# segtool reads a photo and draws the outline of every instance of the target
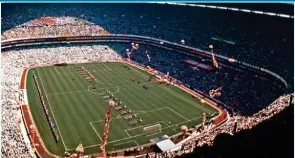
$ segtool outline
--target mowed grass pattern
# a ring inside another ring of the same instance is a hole
[[[108,89],[131,110],[137,113],[143,121],[143,122],[135,126],[129,126],[126,120],[120,117],[119,113],[113,109],[111,123],[107,147],[108,151],[134,146],[141,144],[149,143],[149,140],[161,135],[172,135],[180,132],[179,128],[183,125],[192,126],[202,122],[202,112],[213,113],[217,110],[201,102],[179,88],[164,84],[154,84],[148,81],[149,74],[146,72],[131,66],[124,63],[90,63],[88,64],[81,64],[69,65],[65,67],[43,67],[31,69],[28,74],[27,81],[27,85],[29,104],[35,121],[41,136],[50,152],[60,155],[65,151],[74,151],[78,144],[82,141],[87,153],[101,152],[98,147],[101,141],[104,123],[104,117],[108,106],[100,94]],[[38,93],[32,77],[33,70],[37,74],[39,82],[45,96],[45,101],[47,106],[60,134],[60,140],[56,144],[53,138],[38,96]],[[83,66],[100,82],[98,84],[92,85],[78,73],[77,68]],[[143,132],[143,127],[149,126],[156,124],[161,124],[162,128],[160,132],[151,133],[147,134]],[[130,80],[131,76],[141,83],[139,84]],[[146,90],[142,87],[144,83],[150,89]],[[91,88],[96,87],[96,89]]]

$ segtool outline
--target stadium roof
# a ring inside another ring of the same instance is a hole
[[[159,147],[159,148],[161,151],[165,151],[164,152],[175,148],[176,146],[170,139],[166,139],[166,140],[161,141],[155,144]]]

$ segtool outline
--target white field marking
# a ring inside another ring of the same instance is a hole
[[[102,70],[94,70],[91,72],[98,72],[111,71],[109,70],[104,69]]]
[[[157,121],[159,122],[155,122],[153,123],[147,124],[132,128],[129,128],[124,130],[127,135],[131,138],[132,136],[126,131],[137,129],[143,127],[147,127],[151,125],[161,123],[161,122],[167,126],[168,127],[170,126],[164,121]],[[159,110],[168,109],[180,116],[187,120],[187,121],[190,119],[188,119],[176,112],[172,109],[169,107],[163,107],[165,108],[160,108],[155,110],[147,111],[150,112],[157,111]],[[93,123],[95,122],[90,122],[91,126],[92,124]],[[118,117],[114,118],[116,119],[120,118]],[[99,121],[101,122],[105,121],[103,120]],[[147,113],[146,111],[145,113]]]
[[[186,98],[185,98],[174,92],[172,92],[169,88],[169,92],[165,87],[160,86],[157,84],[156,84],[157,86],[163,89],[177,97],[187,102],[197,108],[207,112],[211,112],[211,111],[204,107],[196,106],[194,102],[191,101]],[[135,70],[136,73],[140,74],[140,75],[145,77],[146,78],[148,77],[144,74],[140,72],[136,69],[133,69],[133,67],[131,68],[134,70]]]
[[[88,90],[90,93],[95,94],[101,95],[105,93],[104,92],[98,93],[92,91],[88,89]],[[116,91],[110,94],[115,94],[119,92],[120,90],[119,86],[118,88],[117,86],[117,91]],[[109,88],[98,88],[103,90],[106,89],[104,90],[109,90]],[[87,87],[89,88],[91,86]],[[112,88],[114,88],[113,86]]]
[[[94,127],[90,121],[90,124],[93,129],[101,141],[102,141],[102,139]]]
[[[171,94],[177,97],[190,104],[199,109],[207,112],[210,113],[211,111],[204,107],[199,106],[195,105],[195,103],[193,101],[189,100],[186,98],[182,96],[177,93],[172,91],[173,90],[168,89],[165,87],[157,85],[159,87],[160,87]]]
[[[147,113],[161,110],[168,108],[169,107],[162,107],[164,108],[160,108],[153,110],[151,110],[143,112],[143,113]]]
[[[117,144],[113,145],[114,146],[123,145],[121,144],[126,144],[128,142],[134,142],[138,147],[139,143],[138,143],[134,140],[130,140],[132,141],[129,141]],[[97,144],[88,146],[86,147],[89,148],[101,145],[102,144]],[[68,149],[70,151],[75,150],[77,149]]]
[[[133,84],[119,85],[120,86],[117,85],[116,87],[129,87],[141,85],[146,84],[153,84],[150,82],[144,82],[141,84]],[[109,87],[112,88],[116,88],[114,87]]]
[[[54,65],[54,69],[58,75],[60,75],[60,71],[59,73]]]
[[[167,88],[160,86],[157,84],[156,84],[157,86],[163,89],[177,97],[189,103],[197,108],[207,112],[211,112],[211,111],[204,107],[198,106],[196,106],[194,102],[191,101],[186,98],[185,98],[174,92],[169,89],[167,91]],[[142,76],[144,76],[144,78],[148,78],[148,76],[142,73],[136,69],[135,69],[132,67],[131,67],[134,71]],[[186,93],[188,93],[187,91]]]
[[[176,125],[172,125],[169,127],[176,126],[177,126],[181,124],[195,120],[200,118],[204,116],[200,116],[195,118],[179,123],[175,124]]]
[[[67,71],[66,73],[62,73],[57,70],[55,66],[54,65],[54,69],[58,75],[67,75],[73,73],[79,73],[75,71],[76,72],[71,72]]]
[[[174,128],[172,129],[176,132],[177,132],[179,131],[174,130],[178,128]]]
[[[110,70],[113,70],[111,68],[106,65],[105,64],[105,63],[102,64]]]
[[[121,118],[121,115],[119,115],[115,118]]]
[[[101,69],[96,66],[88,66],[88,68],[87,69],[91,72],[98,72],[111,71],[112,69],[102,63],[101,65],[105,65],[103,66],[107,68],[108,69],[103,69],[105,68]],[[90,69],[92,70],[89,70]]]
[[[136,141],[132,140],[130,141],[125,142],[112,145],[113,146],[117,146],[128,143],[129,142],[133,142],[138,145],[138,143]]]
[[[49,101],[48,98],[46,91],[43,85],[42,79],[40,75],[38,75],[40,79],[41,85],[43,88],[46,98],[47,101],[49,106],[55,122],[57,127],[58,132],[59,131],[62,141],[63,144],[66,151],[68,150],[65,144],[60,130],[59,129],[58,122],[57,122],[51,106]],[[38,68],[36,71],[38,72]]]
[[[146,111],[145,113],[147,113],[160,110],[167,108],[168,107],[164,107],[164,108],[155,109],[155,110]],[[102,122],[106,120],[99,120],[97,121],[93,121],[90,123],[98,122]],[[120,118],[111,118],[111,120],[118,119]]]
[[[120,89],[117,85],[117,91],[116,91],[110,94],[115,94],[119,92],[120,90]]]
[[[137,114],[146,112],[147,111],[134,110],[131,111],[136,113],[137,113]]]
[[[81,90],[79,91],[72,91],[64,92],[50,93],[46,95],[51,95],[62,94],[75,93],[86,92],[90,90]]]
[[[190,120],[180,114],[169,107],[166,108],[168,108],[175,113],[181,117],[187,120]]]
[[[131,67],[131,69],[132,69],[138,74],[144,77],[144,78],[148,78],[148,76],[142,73],[136,69],[133,68],[133,64]]]
[[[143,127],[147,127],[152,125],[159,124],[161,122],[165,122],[163,121],[157,121],[159,122],[149,123],[151,124],[142,125],[137,127],[125,129],[125,131],[127,131],[139,128]]]
[[[150,112],[154,110],[146,111],[144,110],[139,110],[129,109],[136,114],[140,114]],[[167,103],[165,102],[157,104],[152,104],[158,106],[167,105]],[[156,110],[163,109],[161,108],[157,109],[154,109]],[[167,107],[162,107],[165,108]]]
[[[108,142],[107,144],[116,142],[128,139],[134,138],[136,137],[145,135],[145,133],[141,134],[140,134],[133,136],[124,138],[115,140],[113,141]],[[203,116],[199,116],[199,117],[194,118],[187,121],[186,121],[172,125],[168,127],[162,128],[161,129],[161,130],[176,126],[180,124],[181,124],[192,121],[193,120],[195,120],[200,118]],[[93,145],[83,147],[85,148],[89,148],[94,147],[99,145],[101,144],[95,144]],[[74,149],[68,149],[71,150],[76,150]]]
[[[111,94],[115,94],[119,92],[120,90],[120,86],[122,88],[123,87],[127,87],[138,86],[138,84],[134,85],[136,84],[128,84],[124,85],[111,87],[101,88],[98,89],[106,89],[107,90],[111,88],[117,88],[117,90],[116,91],[111,93]],[[96,93],[92,91],[89,89],[92,85],[89,85],[88,88],[89,91],[94,94],[99,94],[99,95],[103,93]],[[149,82],[145,82],[142,84],[152,84]],[[98,83],[101,84],[105,84],[103,83]]]
[[[98,147],[102,144],[97,144],[93,145],[85,146],[88,148],[94,147]],[[68,149],[68,151],[72,151],[77,149],[75,148],[73,149]],[[85,148],[85,147],[84,146],[84,148]]]
[[[125,130],[124,130],[126,134],[130,137],[131,137],[129,133]]]
[[[164,120],[163,123],[167,126],[169,126]]]
[[[157,134],[162,133],[162,131],[161,131],[148,135],[145,136],[147,137]]]
[[[133,140],[137,145],[138,146],[140,144],[138,143],[134,140]]]
[[[101,90],[105,90],[103,89],[108,90],[111,88],[117,88],[117,91],[110,93],[113,94],[118,93],[120,89],[118,86],[114,86],[116,87],[101,88],[98,89]],[[92,85],[89,85],[88,87],[88,91],[93,94],[101,95],[105,93],[104,92],[98,93],[91,91],[90,88]],[[101,84],[102,84],[102,83],[101,82]]]

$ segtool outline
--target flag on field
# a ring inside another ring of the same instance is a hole
[[[146,55],[149,62],[150,62],[150,58],[151,59],[147,51],[146,50]]]
[[[203,113],[203,123],[204,125],[207,120],[206,113]]]

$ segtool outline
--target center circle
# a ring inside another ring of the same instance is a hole
[[[88,91],[94,94],[102,95],[106,93],[107,91],[111,93],[111,94],[115,94],[115,93],[119,92],[119,87],[112,84],[103,83],[99,83],[95,82],[93,83],[91,83],[88,87]]]

